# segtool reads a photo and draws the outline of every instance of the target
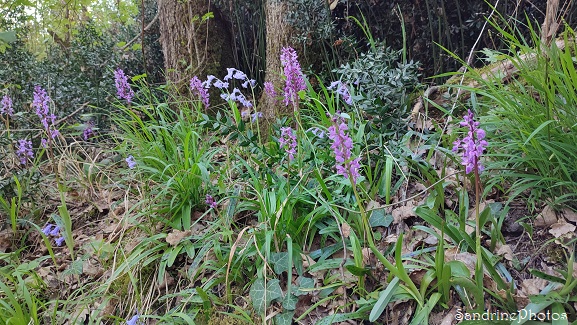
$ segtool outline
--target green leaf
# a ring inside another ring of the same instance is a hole
[[[287,272],[289,268],[289,256],[288,252],[281,252],[279,253],[272,253],[270,258],[270,262],[274,265],[274,270],[276,274],[280,274],[283,272]]]
[[[274,320],[276,325],[291,325],[292,323],[293,317],[295,312],[293,311],[283,311],[285,312],[275,315]]]
[[[342,258],[336,258],[334,259],[330,259],[320,262],[314,264],[309,268],[309,272],[313,273],[319,271],[329,269],[334,269],[339,268],[342,262]]]
[[[7,31],[3,32],[0,32],[0,41],[7,43],[15,42],[17,40],[16,33],[15,31]]]
[[[379,293],[379,298],[373,307],[369,316],[369,322],[375,322],[379,318],[390,301],[398,286],[400,281],[398,277],[395,277],[389,284],[386,289]]]
[[[302,276],[299,276],[296,281],[297,285],[292,287],[292,292],[295,296],[299,296],[304,295],[309,293],[308,290],[314,289],[315,283],[315,281],[311,278],[306,277]]]
[[[252,285],[250,290],[249,295],[253,303],[253,307],[254,307],[257,313],[262,314],[270,305],[272,301],[282,297],[282,291],[278,279],[272,279],[266,283],[266,290],[265,287],[265,283],[263,279],[257,279]]]
[[[362,319],[366,317],[366,313],[364,308],[360,308],[357,312],[349,313],[338,313],[331,315],[325,317],[316,323],[316,325],[328,325],[330,324],[342,322],[353,319]]]
[[[385,210],[383,209],[372,210],[369,220],[369,223],[371,227],[389,227],[392,222],[393,222],[393,218],[392,215],[385,215]]]
[[[298,299],[295,295],[288,293],[287,293],[282,303],[283,308],[287,310],[294,310],[296,309],[296,305],[298,301]]]

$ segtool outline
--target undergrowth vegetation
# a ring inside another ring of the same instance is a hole
[[[0,116],[4,168],[12,173],[0,182],[0,275],[0,322],[7,324],[293,324],[333,324],[351,320],[381,323],[427,324],[470,319],[474,313],[497,312],[504,324],[538,321],[564,325],[576,321],[575,237],[577,178],[577,103],[574,32],[568,27],[557,43],[543,44],[534,31],[532,41],[519,38],[513,29],[498,29],[510,46],[505,52],[485,51],[496,65],[454,74],[469,82],[445,86],[447,98],[460,91],[453,110],[433,101],[411,122],[410,102],[424,86],[419,83],[418,64],[376,43],[356,60],[335,70],[339,81],[303,76],[295,50],[284,47],[281,58],[286,86],[280,90],[257,84],[251,75],[230,67],[226,74],[190,80],[190,94],[178,94],[170,85],[152,86],[143,75],[128,77],[121,69],[106,72],[118,92],[108,105],[113,130],[105,134],[89,123],[73,126],[58,122],[55,114],[60,104],[39,84],[30,85],[33,112],[13,105],[16,89],[3,89]],[[279,105],[294,107],[294,113],[266,124],[256,94],[272,95]],[[515,76],[496,68],[507,64],[514,68]],[[27,130],[19,127],[24,120],[32,126]]]

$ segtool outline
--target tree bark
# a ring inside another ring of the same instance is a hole
[[[271,82],[275,87],[275,89],[284,89],[283,68],[280,61],[281,48],[289,46],[294,48],[298,51],[297,47],[291,43],[291,39],[293,28],[288,24],[287,20],[288,6],[287,1],[279,0],[267,0],[265,4],[266,26],[266,63],[265,82]],[[279,116],[288,114],[293,111],[293,107],[286,107],[283,103],[272,98],[263,92],[259,101],[259,105],[265,119],[264,128]]]
[[[158,6],[160,29],[160,41],[163,50],[166,79],[176,85],[179,90],[185,90],[190,79],[195,76],[204,79],[207,74],[222,75],[226,72],[226,68],[233,66],[233,56],[231,52],[231,36],[225,22],[215,8],[210,6],[210,0],[158,0]],[[202,17],[210,11],[215,16],[206,20]]]

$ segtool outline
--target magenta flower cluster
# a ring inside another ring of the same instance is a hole
[[[32,159],[34,155],[32,149],[32,143],[30,140],[22,139],[18,141],[16,153],[16,154],[19,159],[21,164],[24,165],[26,164],[29,158]]]
[[[57,225],[48,223],[42,230],[42,233],[44,233],[44,235],[49,236],[55,237],[55,242],[57,246],[61,246],[65,239],[60,233],[60,227]]]
[[[205,198],[205,203],[211,208],[216,209],[218,205],[214,199],[211,195],[207,194]]]
[[[359,162],[360,158],[351,159],[351,153],[353,146],[353,142],[347,133],[348,127],[343,118],[338,113],[332,117],[332,125],[328,128],[329,138],[332,142],[331,148],[334,152],[337,165],[336,166],[337,174],[342,175],[345,177],[351,177],[354,184],[356,184],[357,180],[360,176],[359,172],[360,166]]]
[[[474,120],[474,116],[472,111],[468,109],[468,114],[464,116],[464,121],[460,122],[460,125],[469,129],[466,137],[462,139],[458,139],[452,144],[454,145],[452,151],[455,152],[462,150],[462,163],[466,168],[466,172],[467,174],[474,171],[476,167],[478,172],[485,170],[480,160],[479,160],[488,144],[484,139],[486,135],[485,131],[479,128],[480,123]]]
[[[12,105],[13,105],[11,98],[7,95],[4,95],[1,102],[0,113],[1,114],[7,114],[8,116],[12,116],[14,113]]]
[[[290,127],[282,127],[281,130],[281,136],[279,139],[280,148],[284,148],[286,152],[289,156],[289,161],[292,161],[294,158],[296,153],[297,143],[296,135],[294,133],[292,128]]]
[[[273,83],[269,81],[268,81],[264,83],[264,90],[267,95],[273,99],[275,103],[278,102],[278,98],[279,96],[277,92],[274,87]]]
[[[282,64],[284,68],[283,72],[286,78],[284,92],[284,102],[287,107],[290,104],[296,105],[298,98],[298,92],[306,89],[306,86],[304,78],[298,59],[296,51],[290,47],[282,48],[280,58]]]
[[[117,94],[119,98],[124,99],[130,104],[135,94],[128,82],[128,79],[123,70],[120,68],[114,71],[115,81],[115,85],[117,90]]]
[[[347,86],[346,84],[345,84],[341,81],[335,81],[331,83],[331,84],[327,89],[335,91],[336,93],[340,95],[344,102],[351,106],[353,102]]]
[[[201,100],[207,109],[209,106],[209,95],[207,87],[204,86],[200,79],[196,76],[194,76],[190,81],[190,88],[192,93],[199,96]]]
[[[51,100],[46,91],[38,85],[34,87],[33,98],[33,102],[32,104],[36,111],[37,116],[39,117],[46,133],[49,137],[49,139],[54,139],[59,135],[59,131],[55,128],[54,129],[54,124],[56,117],[54,114],[50,113],[49,105]],[[44,148],[46,148],[49,140],[42,138],[41,143]]]
[[[86,141],[88,141],[94,134],[93,128],[95,125],[93,120],[88,120],[90,121],[86,122],[84,131],[83,132],[83,139]]]

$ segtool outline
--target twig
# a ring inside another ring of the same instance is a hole
[[[77,109],[71,113],[57,121],[53,124],[57,125],[67,120],[86,107],[90,102],[85,102]]]
[[[158,19],[159,15],[158,11],[157,13],[150,23],[145,27],[144,26],[144,31],[148,31],[152,26]],[[139,35],[135,36],[133,39],[128,42],[122,47],[121,46],[121,50],[124,50],[133,43],[141,37],[140,33]]]

